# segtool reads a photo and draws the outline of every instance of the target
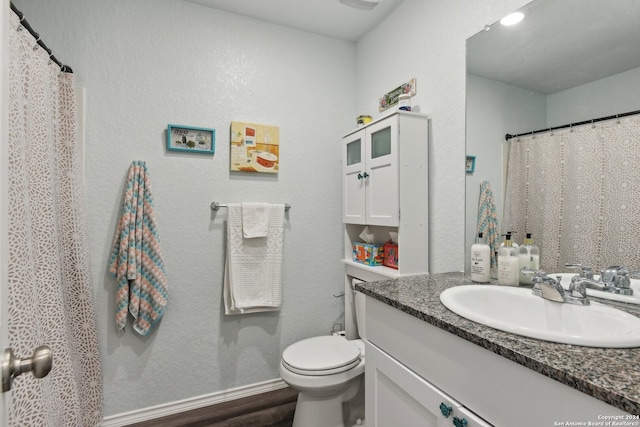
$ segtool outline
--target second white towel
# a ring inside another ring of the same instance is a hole
[[[267,237],[269,224],[269,203],[251,202],[244,202],[241,207],[242,209],[242,222],[243,238],[250,238]]]
[[[284,237],[284,204],[268,205],[269,219],[267,236],[262,238],[243,238],[242,204],[227,204],[227,248],[224,278],[224,292],[225,314],[238,314],[279,310],[282,303],[282,280]]]

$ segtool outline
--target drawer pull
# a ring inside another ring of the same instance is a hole
[[[453,425],[456,427],[466,427],[467,425],[467,420],[464,418],[460,419],[460,418],[454,416],[453,421]]]
[[[442,402],[439,406],[441,412],[444,417],[447,418],[449,417],[452,411],[452,407]]]

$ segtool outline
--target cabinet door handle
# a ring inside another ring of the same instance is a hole
[[[359,180],[363,179],[363,175],[359,173],[358,172],[357,179]]]
[[[450,415],[452,411],[452,409],[451,405],[448,405],[443,402],[440,403],[439,408],[442,414],[445,418],[448,418]]]
[[[467,420],[464,418],[460,419],[460,418],[454,416],[453,421],[453,425],[456,427],[466,427],[467,425]]]
[[[366,172],[364,172],[363,176],[364,178],[368,178],[369,176],[370,175]]]

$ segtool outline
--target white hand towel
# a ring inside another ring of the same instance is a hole
[[[267,237],[269,224],[269,203],[244,202],[246,203],[242,203],[242,222],[243,238],[250,238]]]
[[[224,278],[224,292],[225,314],[237,314],[279,310],[282,302],[282,280],[284,237],[284,205],[269,205],[269,221],[267,237],[260,239],[243,237],[242,205],[238,204],[227,204],[227,248]]]

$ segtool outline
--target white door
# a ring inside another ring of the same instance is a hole
[[[398,138],[398,116],[394,116],[373,124],[367,127],[366,144],[366,169],[367,177],[365,181],[366,189],[366,223],[371,225],[390,226],[399,226],[399,191]]]
[[[8,21],[9,1],[5,1],[0,13],[0,42],[2,57],[0,71],[1,82],[0,109],[0,142],[0,169],[1,173],[0,180],[0,354],[8,346],[7,319],[7,268],[8,264],[7,223],[7,190],[8,186],[7,163],[8,113],[8,28],[7,19]],[[9,393],[0,393],[0,425],[7,425],[7,405]]]

